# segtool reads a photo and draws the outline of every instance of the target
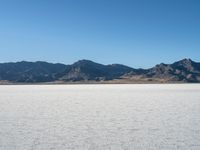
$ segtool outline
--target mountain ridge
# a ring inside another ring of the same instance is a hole
[[[186,83],[200,83],[200,63],[186,58],[175,62],[171,64],[160,63],[151,68],[147,69],[143,69],[141,68],[137,69],[121,64],[111,64],[105,65],[88,60],[84,59],[76,62],[70,65],[67,65],[59,63],[50,63],[43,61],[30,62],[26,61],[14,62],[0,63],[0,83],[44,83],[48,82],[73,83],[80,82],[88,83],[86,82],[105,83],[137,83],[139,82],[144,83],[148,82],[165,83],[181,82]]]

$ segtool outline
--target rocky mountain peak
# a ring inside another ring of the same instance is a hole
[[[191,59],[187,58],[183,59],[179,61],[174,63],[174,64],[185,65],[192,65],[194,63]]]

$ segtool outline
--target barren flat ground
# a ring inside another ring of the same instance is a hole
[[[200,150],[200,84],[114,84],[107,85],[103,84],[95,85],[95,84],[90,85],[0,85],[0,149],[5,150],[135,150]]]

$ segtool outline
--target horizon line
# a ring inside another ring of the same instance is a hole
[[[57,64],[68,65],[72,65],[77,62],[82,61],[91,61],[91,62],[103,65],[116,65],[114,64],[123,65],[131,68],[138,69],[144,69],[140,67],[138,68],[133,67],[125,64],[119,63],[110,63],[106,64],[94,61],[95,60],[87,59],[80,59],[70,64],[61,63],[59,62],[53,62],[47,61],[43,60],[45,61],[40,60],[36,61],[30,61],[26,60],[16,61],[0,62],[0,64],[13,63],[18,63],[22,62],[33,63],[41,62],[53,64]],[[158,63],[151,67],[146,68],[146,69],[151,68],[152,68],[157,65],[160,64],[167,64],[165,65],[173,64],[173,63],[185,60],[189,60],[193,62],[200,63],[199,61],[194,61],[190,58],[184,58],[177,61],[174,61],[170,63],[166,63],[162,62]]]

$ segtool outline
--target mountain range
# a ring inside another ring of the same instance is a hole
[[[0,84],[9,83],[174,83],[178,82],[185,83],[200,83],[200,63],[193,61],[190,59],[184,59],[170,64],[166,64],[162,63],[148,69],[136,69],[124,65],[118,64],[103,65],[89,60],[80,60],[71,65],[67,65],[58,63],[55,64],[46,62],[39,61],[35,62],[30,62],[24,61],[13,63],[14,62],[6,63],[0,63]]]

